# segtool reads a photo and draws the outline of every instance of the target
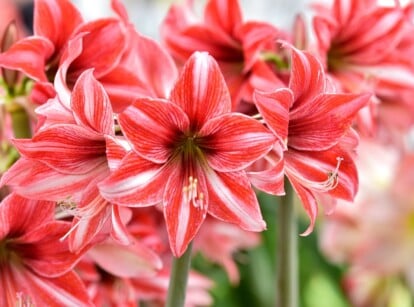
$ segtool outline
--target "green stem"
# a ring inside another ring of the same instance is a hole
[[[30,119],[27,113],[22,107],[18,109],[11,112],[12,124],[13,133],[15,138],[30,138],[31,134]]]
[[[190,243],[185,253],[179,258],[173,258],[172,270],[170,278],[169,285],[166,307],[180,307],[184,306],[186,291],[187,282],[191,261],[192,242]]]
[[[298,256],[297,241],[298,237],[294,206],[294,192],[289,181],[285,179],[285,189],[286,195],[281,198],[278,213],[278,221],[277,225],[278,229],[277,260],[277,302],[276,306],[281,307],[298,307]]]

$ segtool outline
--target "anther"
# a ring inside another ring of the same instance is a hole
[[[198,182],[197,178],[193,178],[192,176],[189,176],[188,183],[188,185],[183,187],[183,196],[184,202],[192,204],[195,208],[198,208],[203,209],[204,205],[204,195],[202,192],[198,192],[197,185],[198,187]]]

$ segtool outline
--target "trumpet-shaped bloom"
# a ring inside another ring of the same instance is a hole
[[[31,305],[42,306],[86,306],[90,305],[89,299],[86,290],[78,276],[71,270],[83,253],[74,254],[70,253],[67,242],[59,240],[70,229],[70,223],[53,219],[55,206],[54,202],[28,200],[12,193],[0,205],[0,306],[27,306]]]
[[[132,151],[125,156],[119,168],[106,180],[100,184],[101,193],[110,201],[130,206],[146,206],[162,203],[171,247],[175,256],[182,255],[202,224],[207,212],[215,217],[224,221],[234,223],[249,231],[262,231],[265,227],[254,192],[251,187],[244,169],[263,156],[270,150],[274,142],[274,136],[261,124],[244,115],[230,112],[231,102],[224,80],[214,59],[206,53],[195,53],[187,62],[170,95],[170,100],[146,99],[139,99],[119,116],[119,123],[124,134],[132,145]]]
[[[74,230],[70,235],[70,245],[73,250],[78,250],[90,242],[102,228],[109,217],[112,217],[113,234],[115,238],[125,237],[118,210],[101,197],[97,188],[97,183],[109,175],[109,164],[121,159],[126,152],[110,137],[114,135],[114,122],[112,110],[108,97],[101,84],[93,77],[92,70],[87,70],[79,78],[71,95],[71,109],[67,109],[58,99],[52,100],[42,108],[44,118],[43,123],[32,139],[24,139],[14,140],[14,144],[22,156],[2,178],[0,183],[12,186],[16,192],[29,198],[58,201],[69,213],[74,213]],[[106,155],[106,148],[112,148],[111,155]]]
[[[297,50],[292,47],[292,64],[289,88],[280,89],[270,93],[255,92],[255,101],[261,115],[271,130],[275,132],[285,149],[283,156],[284,171],[303,204],[305,209],[311,220],[311,224],[305,234],[312,230],[318,210],[315,196],[327,194],[333,198],[352,200],[357,190],[358,182],[357,173],[350,150],[354,145],[355,139],[351,133],[351,125],[357,112],[366,105],[369,95],[344,94],[329,93],[330,89],[326,79],[322,65],[314,56],[309,53]],[[281,154],[273,150],[272,154],[278,158],[270,156],[269,160],[277,167],[281,164],[277,162]],[[280,180],[273,183],[274,191],[279,191],[283,183],[283,178],[279,176]]]

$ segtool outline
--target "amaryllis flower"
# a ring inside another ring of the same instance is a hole
[[[279,159],[283,158],[284,172],[301,200],[307,213],[312,221],[306,233],[312,230],[318,210],[315,196],[328,195],[333,198],[352,200],[357,190],[358,184],[357,172],[353,160],[351,151],[356,141],[351,129],[351,125],[357,112],[366,105],[369,95],[346,94],[332,93],[321,63],[310,53],[302,52],[292,47],[291,72],[289,88],[280,89],[270,93],[255,92],[255,101],[261,115],[272,131],[280,137],[279,141],[285,149],[282,157],[279,151],[275,150],[267,157],[273,167],[278,168],[280,164]],[[268,192],[279,192],[283,182],[283,177],[278,177],[280,181],[258,186]]]
[[[70,253],[67,242],[59,240],[70,228],[70,223],[53,219],[55,208],[54,202],[29,200],[12,193],[0,205],[0,306],[7,306],[86,306],[90,305],[89,298],[81,280],[72,270],[79,258],[83,255],[84,251],[77,254]]]
[[[130,206],[147,206],[162,203],[171,247],[175,256],[182,255],[202,224],[207,212],[213,216],[224,221],[234,223],[244,229],[252,231],[262,231],[265,227],[255,194],[250,185],[244,169],[268,152],[274,142],[274,137],[264,126],[244,115],[230,112],[231,103],[224,79],[216,62],[206,53],[197,52],[187,62],[170,95],[170,100],[150,99],[139,99],[122,113],[118,118],[122,131],[132,146],[132,151],[128,153],[122,161],[120,167],[106,180],[99,185],[103,196],[113,202]]]
[[[195,13],[192,0],[188,0],[180,5],[173,5],[169,11],[162,25],[161,32],[163,40],[173,56],[179,61],[184,62],[194,51],[205,51],[211,54],[218,62],[227,82],[233,102],[233,109],[239,106],[242,99],[251,102],[252,100],[253,87],[263,90],[272,90],[282,83],[260,56],[263,51],[275,51],[275,38],[282,38],[287,39],[286,35],[272,25],[264,22],[254,21],[243,21],[241,9],[238,0],[213,0],[207,1],[202,21]]]
[[[375,0],[364,1],[354,0],[335,0],[330,10],[320,6],[313,22],[317,44],[316,48],[322,59],[330,76],[338,83],[342,90],[354,93],[367,92],[375,93],[376,97],[387,104],[388,117],[395,117],[392,106],[396,107],[397,111],[402,107],[413,119],[414,109],[410,93],[414,90],[414,74],[411,49],[405,47],[412,44],[412,33],[414,28],[411,19],[413,8],[412,4],[404,7],[396,0],[394,5],[382,6]],[[369,133],[375,132],[376,124],[373,120],[375,105],[370,105],[371,112],[360,113],[359,127],[362,132]],[[378,107],[382,107],[381,103]]]
[[[70,235],[70,245],[73,250],[78,250],[90,242],[101,229],[110,216],[113,229],[112,235],[119,240],[127,241],[117,207],[110,204],[101,197],[97,188],[97,183],[107,177],[110,171],[109,166],[122,158],[126,152],[113,138],[115,131],[113,115],[109,99],[101,84],[93,76],[92,70],[87,70],[79,78],[73,90],[71,98],[71,109],[67,109],[57,98],[48,102],[42,109],[45,119],[33,138],[14,140],[14,144],[22,156],[2,178],[0,183],[10,185],[18,193],[32,199],[54,200],[59,202],[68,212],[75,215],[73,231]],[[111,155],[106,155],[107,147],[112,148]]]

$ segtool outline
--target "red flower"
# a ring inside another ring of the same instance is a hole
[[[239,105],[242,99],[251,102],[252,98],[253,88],[258,88],[262,90],[269,90],[273,89],[282,83],[260,57],[260,53],[264,51],[274,51],[276,38],[285,38],[286,35],[268,23],[255,21],[243,22],[242,13],[238,0],[213,0],[207,1],[203,20],[198,20],[194,13],[192,0],[188,0],[182,5],[175,5],[171,7],[162,25],[161,32],[164,41],[171,53],[177,60],[184,62],[194,51],[206,51],[217,60],[224,75],[233,101],[233,111]]]
[[[356,193],[358,184],[357,173],[352,157],[349,142],[357,141],[351,136],[351,125],[357,112],[367,103],[370,95],[342,94],[329,93],[330,88],[325,75],[323,67],[313,55],[292,48],[292,64],[289,88],[280,89],[270,93],[255,92],[255,101],[260,113],[271,130],[280,137],[280,141],[286,150],[283,154],[284,171],[303,204],[311,220],[311,224],[305,233],[312,231],[317,213],[317,205],[315,197],[326,193],[333,198],[352,200]],[[260,186],[269,192],[279,192],[283,182],[283,177],[279,177],[279,182],[275,182],[270,186]],[[273,151],[269,159],[275,168],[279,167],[281,163],[275,163],[282,157],[279,152]]]
[[[90,305],[86,290],[78,276],[71,270],[83,253],[74,254],[70,253],[67,243],[59,239],[70,229],[70,223],[53,220],[55,205],[51,202],[27,200],[15,194],[10,194],[0,205],[0,306],[28,305],[45,306],[81,306]]]
[[[244,169],[269,151],[275,138],[259,123],[241,114],[230,113],[231,103],[225,83],[217,64],[207,53],[195,53],[186,64],[181,75],[171,93],[169,101],[156,99],[139,99],[119,116],[119,123],[124,134],[132,145],[132,152],[128,153],[117,170],[106,180],[100,184],[101,193],[110,201],[131,206],[145,206],[163,203],[171,249],[176,257],[182,255],[202,224],[207,212],[224,221],[234,223],[247,230],[260,231],[265,228],[255,194],[250,185]]]
[[[42,125],[32,139],[22,139],[14,140],[14,144],[22,156],[4,175],[1,179],[1,183],[11,185],[16,192],[28,198],[59,201],[70,212],[75,214],[73,231],[70,235],[70,245],[72,250],[78,250],[90,242],[102,228],[109,217],[112,217],[113,237],[120,239],[125,236],[118,210],[101,197],[97,188],[97,183],[107,177],[110,171],[108,163],[116,164],[126,152],[111,137],[115,132],[113,115],[109,99],[101,84],[96,81],[92,74],[92,70],[87,70],[79,78],[71,95],[71,109],[67,109],[58,99],[51,100],[45,105],[41,109],[45,118]],[[107,147],[111,148],[111,155],[106,155]],[[74,205],[76,210],[71,210]]]

